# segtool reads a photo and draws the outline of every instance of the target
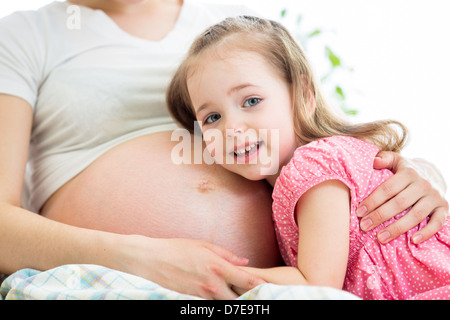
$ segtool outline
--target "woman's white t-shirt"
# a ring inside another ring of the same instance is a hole
[[[0,20],[0,93],[17,96],[27,101],[33,109],[34,115],[30,146],[28,190],[29,190],[27,208],[37,212],[52,193],[85,168],[107,150],[123,142],[146,134],[174,129],[175,125],[168,113],[165,102],[165,91],[173,73],[196,36],[210,25],[227,17],[250,13],[244,6],[193,2],[185,0],[174,29],[161,41],[149,41],[134,37],[122,30],[102,11],[73,5],[69,3],[56,1],[36,11],[17,12]]]

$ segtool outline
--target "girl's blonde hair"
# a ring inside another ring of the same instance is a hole
[[[336,135],[350,136],[372,142],[384,151],[400,151],[405,145],[407,133],[406,127],[398,121],[391,120],[377,121],[359,124],[352,124],[336,114],[326,103],[315,80],[309,64],[303,51],[284,26],[274,21],[248,16],[242,16],[234,18],[228,18],[204,31],[192,44],[187,56],[176,72],[169,86],[166,96],[169,110],[175,120],[192,133],[194,129],[196,118],[191,102],[187,85],[187,79],[192,75],[205,52],[211,53],[220,48],[235,50],[253,51],[259,54],[278,71],[291,87],[293,106],[293,112],[294,126],[299,145],[303,145],[315,140]],[[312,116],[310,102],[315,100],[315,106]]]

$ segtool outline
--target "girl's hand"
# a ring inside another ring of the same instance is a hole
[[[281,267],[264,268],[242,267],[240,268],[259,277],[268,283],[272,283],[280,285],[306,285],[308,284],[306,280],[301,273],[298,268],[294,267],[286,266],[279,266]],[[253,288],[245,288],[245,289],[234,286],[231,288],[240,295],[242,295],[246,292]]]
[[[197,296],[207,299],[234,299],[239,296],[230,288],[234,286],[242,288],[246,291],[264,282],[262,279],[239,268],[239,266],[244,266],[248,263],[247,259],[239,257],[227,249],[204,241],[188,239],[153,239],[142,236],[126,236],[126,244],[123,249],[124,256],[118,258],[123,261],[116,261],[122,264],[121,270],[150,280],[164,287],[178,292]]]
[[[412,206],[412,208],[405,216],[378,233],[378,238],[381,243],[387,243],[415,226],[431,215],[429,222],[424,228],[414,234],[413,242],[417,244],[430,238],[442,228],[449,213],[449,203],[443,196],[446,187],[443,179],[438,170],[428,162],[419,159],[408,160],[393,152],[380,152],[374,162],[374,169],[381,169],[386,168],[392,170],[395,174],[375,190],[371,195],[361,202],[357,209],[357,216],[362,217],[360,225],[364,231],[369,231],[404,210]]]

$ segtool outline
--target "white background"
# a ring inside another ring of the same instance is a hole
[[[294,31],[299,27],[302,34],[315,29],[322,29],[322,34],[315,39],[309,41],[306,50],[316,72],[320,74],[327,69],[326,62],[323,56],[323,45],[329,45],[341,58],[343,63],[354,69],[351,73],[342,74],[342,79],[335,80],[347,90],[347,103],[359,112],[353,121],[367,121],[390,118],[402,121],[410,129],[410,141],[403,154],[409,157],[422,157],[437,165],[443,174],[448,184],[450,184],[450,51],[450,0],[379,0],[375,1],[349,0],[279,0],[275,1],[263,0],[226,0],[222,1],[245,4],[267,17],[279,20],[281,9],[287,9],[287,15],[282,21]],[[0,17],[17,10],[35,9],[53,1],[45,0],[17,0],[0,3]],[[295,22],[298,15],[302,15],[302,22],[298,27]]]

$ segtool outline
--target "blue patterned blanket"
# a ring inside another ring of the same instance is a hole
[[[0,288],[0,300],[21,300],[25,299],[40,300],[125,300],[197,300],[201,298],[172,291],[162,287],[148,280],[125,273],[95,265],[76,264],[78,265],[66,265],[42,272],[31,269],[23,269],[11,275],[4,280]],[[240,300],[274,300],[278,299],[323,300],[327,299],[336,300],[358,299],[353,295],[344,291],[323,287],[299,286],[282,286],[271,284],[263,284],[249,291],[237,299]]]

